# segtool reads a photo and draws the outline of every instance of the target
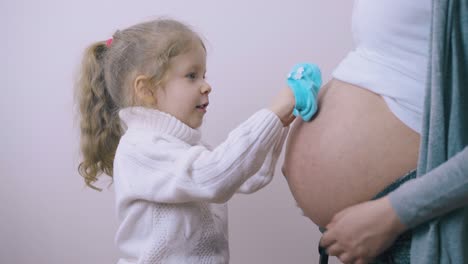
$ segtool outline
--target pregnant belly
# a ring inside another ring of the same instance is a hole
[[[410,129],[392,114],[381,97],[369,91],[347,83],[336,80],[332,80],[323,88],[319,98],[319,112],[313,121],[307,122],[296,120],[290,132],[287,143],[283,171],[291,191],[298,205],[313,222],[320,226],[325,226],[331,219],[334,214],[348,206],[371,199],[388,185],[409,171],[416,168],[419,144],[419,134]]]

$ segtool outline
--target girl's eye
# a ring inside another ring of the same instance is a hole
[[[196,73],[190,73],[186,75],[187,78],[192,79],[196,79],[197,75],[196,77]]]

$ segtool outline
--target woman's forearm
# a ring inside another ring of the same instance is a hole
[[[458,208],[468,205],[468,147],[465,147],[463,150],[438,167],[429,172],[425,175],[408,182],[390,194],[389,198],[397,214],[405,225],[410,228],[415,226],[430,219],[441,215]]]

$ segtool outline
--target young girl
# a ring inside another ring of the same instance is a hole
[[[117,213],[120,224],[115,239],[121,254],[120,263],[229,263],[227,223],[227,208],[225,204],[235,192],[250,193],[255,192],[270,182],[287,132],[287,127],[295,117],[291,114],[296,103],[291,89],[286,87],[281,90],[270,107],[257,112],[234,130],[222,144],[212,150],[201,143],[199,128],[208,108],[211,86],[205,81],[206,65],[206,49],[200,37],[185,25],[173,20],[157,20],[139,24],[115,33],[112,39],[92,45],[86,51],[78,85],[81,116],[81,146],[83,160],[78,168],[87,185],[93,188],[98,176],[102,173],[112,176],[115,189]]]

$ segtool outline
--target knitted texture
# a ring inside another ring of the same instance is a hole
[[[252,193],[262,188],[271,181],[276,163],[288,131],[274,113],[266,109],[260,110],[232,131],[226,140],[214,149],[209,149],[200,141],[201,135],[199,131],[190,128],[172,116],[156,110],[135,107],[121,110],[119,114],[124,125],[127,129],[118,146],[114,163],[114,183],[116,199],[117,213],[120,224],[116,234],[115,241],[121,253],[119,264],[138,263],[229,263],[229,255],[226,202],[237,192]]]
[[[294,116],[299,116],[305,121],[309,121],[317,111],[318,107],[317,102],[318,97],[318,93],[322,83],[321,74],[319,67],[317,65],[308,63],[301,63],[294,66],[288,76],[287,81],[288,85],[292,90],[294,94],[296,102],[293,112]]]

